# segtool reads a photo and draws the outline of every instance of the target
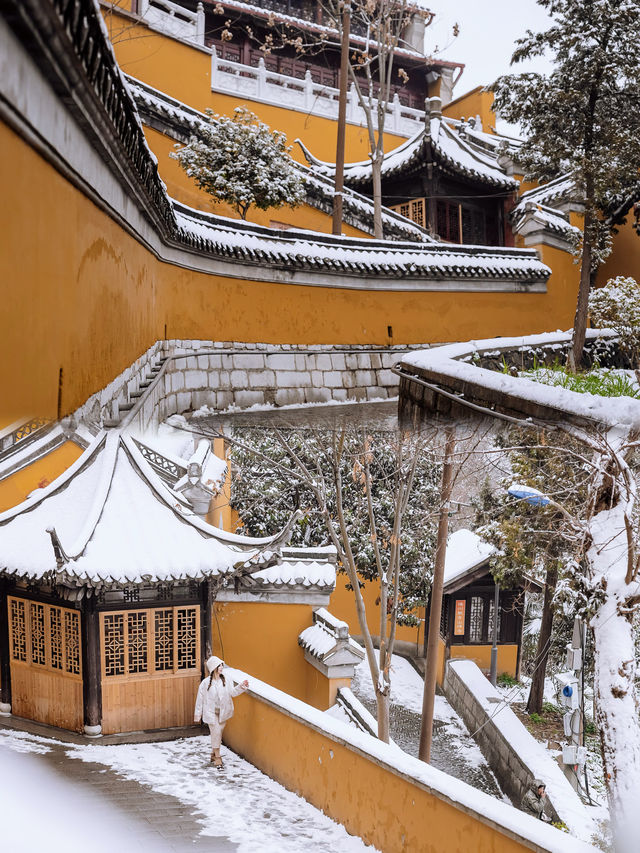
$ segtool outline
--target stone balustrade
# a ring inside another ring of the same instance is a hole
[[[151,27],[171,36],[189,41],[204,46],[205,22],[205,14],[202,2],[198,3],[196,12],[192,12],[184,7],[168,0],[140,0],[139,13],[144,22]]]
[[[339,89],[315,83],[308,68],[303,79],[299,79],[267,70],[262,57],[257,67],[253,67],[220,58],[213,47],[212,52],[211,85],[212,91],[243,97],[269,104],[336,120],[338,115]],[[424,122],[424,112],[401,104],[396,92],[386,111],[385,130],[410,138],[420,130]],[[348,91],[347,122],[360,126],[366,126],[365,114],[359,102],[355,86],[352,82]],[[377,100],[372,102],[374,119],[377,123]]]

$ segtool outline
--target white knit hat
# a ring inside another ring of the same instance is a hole
[[[209,673],[213,673],[215,669],[219,666],[224,663],[222,659],[216,656],[211,656],[206,662],[207,670],[208,668]]]

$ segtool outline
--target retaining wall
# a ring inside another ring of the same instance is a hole
[[[292,404],[382,400],[397,396],[399,379],[390,369],[407,350],[406,346],[375,348],[360,346],[317,345],[313,346],[259,344],[189,340],[157,341],[141,358],[140,358],[75,412],[75,417],[101,426],[128,423],[142,432],[153,427],[170,415],[198,409],[206,405],[217,411],[261,405],[283,406]]]
[[[225,743],[264,772],[344,825],[347,830],[385,853],[420,851],[427,853],[455,853],[471,850],[476,853],[517,853],[527,850],[561,853],[585,853],[593,848],[430,766],[409,755],[317,710],[249,676],[250,690],[235,701],[235,715],[225,728]],[[242,680],[246,675],[233,670],[232,678]]]
[[[535,740],[474,663],[468,660],[447,661],[443,687],[446,698],[462,719],[476,741],[504,791],[516,807],[520,806],[523,796],[533,780],[539,778],[545,782],[547,790],[547,813],[555,821],[562,820],[571,830],[589,837],[594,829],[591,818],[555,760],[539,742]]]

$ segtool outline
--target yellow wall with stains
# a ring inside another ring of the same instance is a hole
[[[538,332],[572,324],[577,283],[562,271],[551,278],[547,294],[368,291],[251,281],[197,272],[162,262],[75,188],[6,125],[0,125],[0,144],[11,167],[4,178],[0,226],[7,249],[3,258],[3,279],[12,283],[3,296],[2,310],[10,322],[5,322],[0,363],[1,416],[9,421],[34,414],[45,417],[56,417],[59,368],[63,367],[62,414],[66,415],[107,384],[165,334],[169,338],[315,344],[388,344],[387,326],[393,325],[395,343],[426,343]],[[566,253],[544,248],[545,261],[555,253],[562,262]],[[32,215],[34,198],[38,199],[39,216]]]
[[[19,504],[36,488],[43,488],[52,482],[72,465],[83,452],[80,446],[71,441],[66,442],[22,469],[0,480],[0,513]]]
[[[366,752],[305,722],[304,718],[272,704],[252,693],[251,689],[235,702],[235,715],[225,728],[224,741],[235,752],[289,789],[296,792],[333,819],[343,824],[349,832],[386,853],[421,851],[425,853],[458,853],[471,850],[475,853],[523,853],[534,848],[544,851],[543,847],[520,839],[508,830],[465,805],[458,805],[402,772],[372,757]]]

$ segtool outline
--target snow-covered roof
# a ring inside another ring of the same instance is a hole
[[[101,432],[75,463],[47,487],[35,491],[24,502],[0,515],[0,573],[34,580],[43,579],[61,584],[104,586],[134,584],[166,580],[193,579],[251,571],[267,565],[276,558],[279,537],[255,539],[224,532],[199,519],[186,503],[181,501],[151,468],[132,439],[117,430]]]
[[[495,551],[494,547],[484,541],[475,533],[467,529],[462,529],[453,533],[448,540],[445,558],[444,581],[445,590],[485,563]]]
[[[539,261],[536,251],[499,247],[486,247],[440,244],[424,244],[377,241],[364,238],[337,237],[311,232],[274,232],[269,229],[219,217],[174,202],[174,209],[181,240],[200,250],[231,259],[236,258],[255,265],[305,269],[317,272],[338,272],[346,276],[395,278],[403,280],[405,288],[411,279],[469,279],[516,280],[532,283],[546,282],[551,270]]]
[[[242,587],[275,590],[299,588],[300,589],[332,592],[335,587],[336,575],[336,552],[333,546],[311,549],[289,547],[281,549],[281,560],[265,569],[253,573],[242,581]]]
[[[324,608],[317,608],[313,614],[313,625],[303,630],[298,637],[298,642],[306,654],[306,658],[330,668],[341,667],[352,668],[364,658],[364,649],[349,636],[349,627],[347,623],[334,617],[331,613]]]
[[[528,202],[532,202],[538,205],[552,206],[560,202],[565,201],[575,196],[576,189],[575,184],[571,175],[563,175],[538,187],[536,187],[522,194],[518,207],[524,206]]]
[[[406,142],[384,155],[382,167],[383,179],[409,173],[426,162],[426,154],[429,148],[433,159],[443,170],[470,180],[496,188],[516,190],[518,185],[515,179],[507,175],[498,164],[497,154],[470,144],[459,131],[459,126],[440,115],[431,116],[428,124]],[[370,183],[372,178],[371,161],[367,161],[345,164],[344,177],[346,183],[356,186]],[[320,174],[331,175],[335,173],[335,165],[315,159],[305,147],[301,146],[311,167]]]

